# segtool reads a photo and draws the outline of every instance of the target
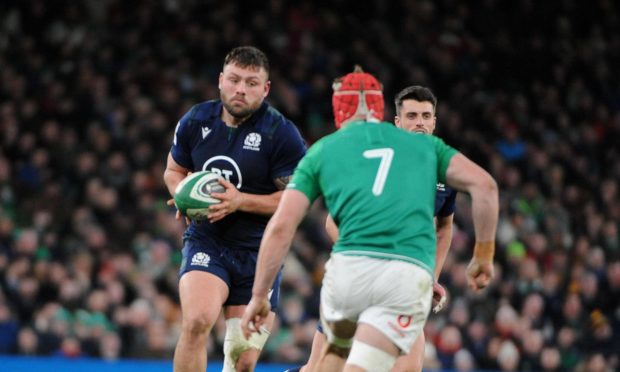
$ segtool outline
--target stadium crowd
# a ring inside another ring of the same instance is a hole
[[[387,98],[411,83],[429,86],[439,98],[437,135],[489,170],[499,183],[501,208],[496,274],[492,287],[477,295],[466,289],[465,269],[473,242],[473,229],[463,194],[458,197],[453,243],[440,281],[450,292],[448,307],[427,322],[426,367],[467,371],[474,368],[507,371],[611,371],[620,369],[620,89],[620,8],[611,0],[538,2],[529,0],[471,2],[416,0],[355,2],[335,0],[324,6],[308,1],[227,2],[190,0],[132,1],[110,0],[7,1],[0,3],[0,353],[23,355],[94,356],[104,358],[170,358],[179,333],[180,315],[176,288],[183,224],[175,220],[162,177],[176,119],[194,103],[218,97],[217,79],[225,52],[238,45],[256,45],[266,52],[272,63],[270,102],[296,123],[309,144],[334,130],[330,103],[332,79],[360,64],[383,80]],[[291,255],[287,258],[277,328],[267,344],[262,360],[301,363],[307,358],[318,315],[319,286],[330,247],[323,226],[326,210],[317,203],[297,234]],[[221,353],[225,324],[221,321],[209,346],[210,355]],[[387,102],[386,118],[394,117],[391,102]]]

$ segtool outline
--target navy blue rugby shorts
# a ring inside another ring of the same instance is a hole
[[[229,296],[223,306],[236,305],[247,305],[251,298],[251,293],[254,280],[258,252],[245,249],[238,249],[220,244],[212,240],[208,241],[198,241],[190,239],[185,239],[182,254],[182,260],[179,272],[179,277],[190,271],[197,270],[211,273],[222,279],[229,287]],[[280,270],[270,292],[270,301],[273,312],[278,306],[281,275]]]

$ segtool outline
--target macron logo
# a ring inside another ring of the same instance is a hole
[[[212,130],[206,127],[202,127],[201,130],[202,128],[202,136],[204,140],[207,136],[208,136],[211,131]]]

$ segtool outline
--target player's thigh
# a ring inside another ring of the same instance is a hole
[[[211,241],[202,241],[186,240],[182,253],[182,261],[180,269],[179,292],[184,324],[191,323],[196,326],[207,322],[210,327],[215,322],[220,313],[222,306],[229,294],[229,275],[221,258],[221,247]]]
[[[421,333],[416,339],[409,353],[401,356],[396,360],[396,363],[390,372],[421,372],[423,367],[425,344],[425,338],[424,333]]]
[[[183,318],[183,323],[200,323],[204,325],[212,326],[217,319],[221,311],[224,302],[228,294],[228,287],[224,281],[219,277],[211,273],[202,271],[189,271],[182,276],[179,282],[179,293]]]
[[[384,333],[373,326],[372,325],[360,323],[357,328],[355,335],[355,340],[363,342],[366,344],[379,349],[389,354],[394,356],[398,356],[400,352],[398,347],[394,344],[392,340],[384,334]]]

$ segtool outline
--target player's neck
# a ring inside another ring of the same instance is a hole
[[[242,118],[239,118],[232,115],[224,108],[221,115],[221,119],[225,124],[225,125],[229,127],[236,128],[248,119],[251,115],[246,116]]]

